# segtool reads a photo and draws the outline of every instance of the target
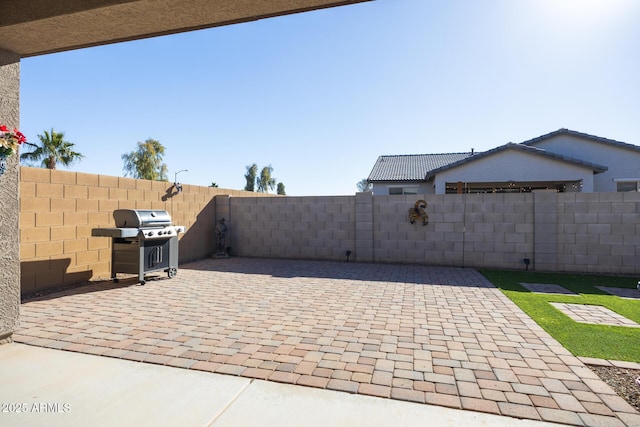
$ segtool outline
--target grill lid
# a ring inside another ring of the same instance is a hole
[[[168,212],[163,210],[145,210],[123,209],[117,209],[119,210],[114,210],[113,215],[115,222],[115,226],[119,228],[133,228],[156,227],[167,226],[171,225],[171,218]]]

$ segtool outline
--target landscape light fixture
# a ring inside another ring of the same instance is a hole
[[[182,191],[182,186],[177,180],[177,175],[182,172],[188,172],[188,170],[180,170],[174,174],[174,186],[178,194],[179,193]]]
[[[350,252],[352,251],[348,249],[348,251],[347,249],[345,253],[346,257],[346,261],[349,262],[349,258],[352,252]]]
[[[530,259],[528,258],[524,258],[523,261],[526,267],[526,271],[528,271],[528,268],[530,264]]]

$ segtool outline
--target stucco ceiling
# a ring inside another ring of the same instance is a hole
[[[85,47],[230,24],[329,7],[351,4],[371,0],[56,0],[0,0],[0,48],[14,52],[25,57]]]

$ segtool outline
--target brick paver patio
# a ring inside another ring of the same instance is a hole
[[[232,258],[204,260],[181,266],[176,278],[151,280],[143,287],[126,282],[96,284],[26,302],[21,307],[21,328],[13,337],[21,343],[179,367],[444,406],[580,426],[639,426],[640,415],[578,359],[568,352],[475,270],[437,267]]]

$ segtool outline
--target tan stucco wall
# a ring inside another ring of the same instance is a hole
[[[0,319],[0,342],[7,339],[17,328],[18,322],[20,284],[19,267],[19,234],[18,230],[19,206],[19,171],[17,154],[7,158],[7,169],[4,175],[0,176]],[[4,124],[10,127],[19,127],[19,104],[20,62],[18,55],[0,49],[0,124]]]

